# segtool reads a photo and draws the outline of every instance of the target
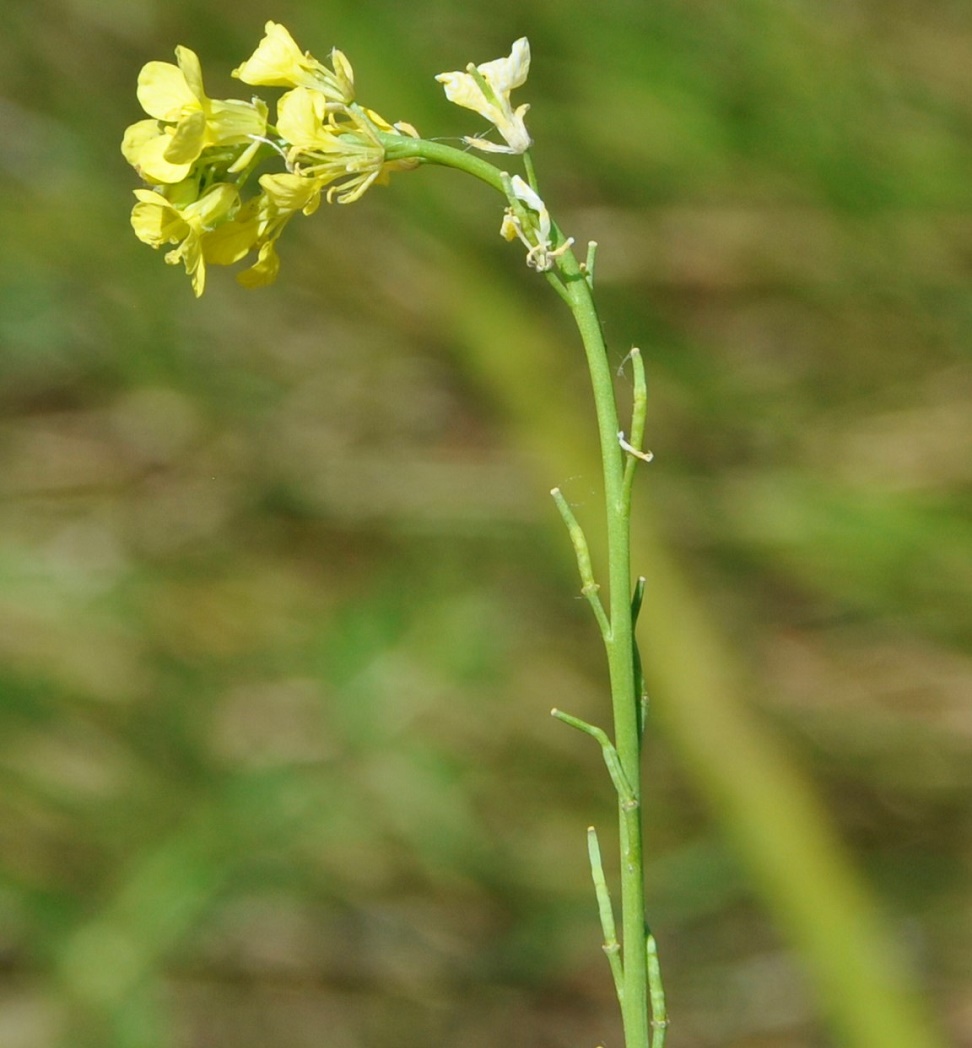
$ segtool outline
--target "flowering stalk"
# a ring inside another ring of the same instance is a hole
[[[288,88],[277,102],[275,124],[264,101],[212,100],[205,94],[198,57],[186,47],[176,48],[177,65],[150,61],[139,76],[138,98],[150,118],[128,127],[121,150],[148,186],[137,191],[131,222],[138,238],[154,247],[175,244],[164,260],[185,265],[197,297],[205,290],[206,264],[230,265],[254,253],[255,261],[236,278],[250,288],[272,282],[280,269],[275,244],[292,215],[313,213],[321,202],[354,203],[373,185],[386,183],[390,174],[432,164],[458,169],[492,186],[506,201],[500,235],[525,247],[527,265],[544,276],[571,311],[583,343],[595,401],[605,494],[608,577],[607,607],[603,604],[583,530],[558,488],[552,493],[575,550],[585,598],[589,601],[605,647],[611,686],[614,735],[555,708],[553,716],[592,737],[600,746],[619,804],[621,942],[594,828],[588,829],[588,850],[607,955],[621,1009],[626,1048],[663,1048],[667,1022],[655,941],[645,922],[641,802],[641,749],[647,703],[634,633],[645,580],[632,587],[630,560],[631,492],[636,466],[652,456],[642,448],[646,411],[644,367],[638,350],[631,350],[635,404],[627,437],[619,422],[611,368],[593,296],[595,243],[582,264],[543,202],[528,150],[533,145],[524,121],[529,105],[513,106],[509,95],[527,80],[531,55],[526,37],[516,41],[508,57],[437,76],[450,100],[491,122],[503,142],[465,135],[466,147],[522,159],[523,174],[509,172],[468,151],[425,139],[408,123],[391,124],[356,101],[353,69],[342,51],[332,50],[330,67],[300,50],[285,27],[270,21],[255,53],[232,74],[247,84]],[[269,161],[284,170],[257,174]]]

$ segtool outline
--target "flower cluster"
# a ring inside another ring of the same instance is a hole
[[[231,265],[251,256],[250,265],[236,276],[244,286],[255,287],[274,282],[280,265],[275,244],[287,222],[298,212],[310,216],[322,201],[348,203],[358,200],[374,183],[386,183],[391,172],[416,167],[423,158],[417,131],[407,123],[392,124],[355,101],[354,71],[344,53],[334,48],[327,65],[300,49],[285,26],[270,21],[255,52],[231,74],[247,85],[287,88],[276,104],[276,122],[271,124],[269,107],[261,98],[218,100],[207,97],[198,56],[187,47],[176,47],[176,64],[151,60],[138,77],[137,97],[148,117],[126,128],[121,151],[147,186],[138,190],[130,221],[138,238],[154,248],[167,247],[165,262],[184,265],[197,297],[204,293],[207,265]],[[525,154],[532,143],[523,119],[530,106],[512,107],[510,93],[526,81],[530,64],[530,42],[521,37],[507,57],[437,76],[449,100],[484,117],[494,125],[506,145],[466,135],[466,145],[490,153]],[[519,238],[527,248],[527,264],[544,272],[570,244],[552,250],[550,218],[540,197],[518,176],[504,177],[510,205],[500,233],[509,240]],[[269,160],[283,165],[283,171],[256,173]]]
[[[391,125],[377,114],[355,103],[353,70],[343,52],[332,50],[330,67],[301,51],[286,28],[270,21],[254,54],[232,73],[246,84],[290,88],[277,102],[276,125],[270,125],[268,105],[257,97],[250,101],[210,99],[205,93],[198,55],[184,46],[176,48],[176,64],[155,61],[145,64],[138,78],[137,98],[149,117],[130,126],[125,133],[121,152],[150,188],[138,189],[131,219],[137,237],[155,248],[176,244],[164,257],[169,264],[184,264],[197,297],[204,292],[207,264],[231,265],[254,253],[255,261],[236,278],[250,288],[273,282],[280,267],[275,244],[288,220],[299,211],[310,215],[324,199],[344,203],[355,201],[374,183],[387,181],[389,172],[417,165],[414,159],[389,160],[384,142],[389,135],[418,138],[410,124]],[[268,157],[283,161],[285,171],[259,175],[257,192],[245,195],[246,182]]]

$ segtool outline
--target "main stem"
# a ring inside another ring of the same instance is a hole
[[[605,641],[609,666],[616,748],[625,775],[638,803],[634,807],[619,805],[623,977],[622,1014],[626,1048],[649,1048],[646,936],[641,813],[641,747],[634,668],[634,644],[631,608],[630,507],[623,486],[624,455],[618,443],[619,424],[610,363],[591,289],[572,252],[562,256],[560,270],[566,287],[568,301],[584,345],[596,407],[604,479],[609,571],[609,604],[610,632]]]
[[[633,627],[631,605],[630,534],[630,501],[623,482],[625,459],[617,437],[620,430],[610,363],[590,285],[574,254],[568,249],[559,257],[559,289],[572,312],[584,345],[593,390],[600,441],[605,492],[609,572],[609,629],[605,635],[611,689],[616,751],[636,803],[619,803],[623,986],[620,1000],[626,1048],[649,1048],[647,947],[645,913],[641,812],[641,739],[639,723],[639,697],[636,693]],[[502,173],[495,166],[468,152],[439,143],[396,135],[380,134],[388,159],[414,158],[466,171],[506,196]],[[559,230],[553,230],[558,245],[565,241]],[[528,176],[533,169],[526,157]]]

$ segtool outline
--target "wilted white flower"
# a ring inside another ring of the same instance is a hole
[[[456,104],[477,112],[495,125],[508,145],[501,145],[479,138],[466,136],[463,141],[483,151],[522,154],[528,150],[532,142],[524,123],[524,117],[529,108],[527,104],[520,105],[514,112],[510,99],[510,92],[526,82],[530,64],[530,48],[527,38],[523,37],[514,42],[510,56],[476,66],[470,63],[465,72],[449,72],[437,75],[436,80],[444,84],[447,98]]]
[[[504,238],[511,241],[518,237],[527,248],[527,265],[542,272],[552,269],[555,259],[568,250],[574,239],[569,237],[558,249],[552,249],[551,239],[552,225],[548,210],[539,195],[518,175],[514,175],[510,183],[513,196],[537,216],[534,221],[524,224],[511,206],[506,210],[500,232]]]

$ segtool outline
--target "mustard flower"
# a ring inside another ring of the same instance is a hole
[[[386,182],[389,171],[416,166],[417,160],[386,162],[384,146],[378,132],[418,135],[410,125],[402,124],[395,128],[374,112],[360,107],[331,106],[317,91],[298,86],[278,100],[277,130],[288,144],[287,162],[292,171],[330,187],[326,195],[329,202],[349,203],[358,200],[374,182]]]
[[[257,252],[257,260],[247,269],[237,274],[236,279],[241,285],[252,288],[269,285],[275,281],[279,270],[279,261],[275,244],[286,223],[294,212],[277,214],[267,195],[262,193],[247,203],[236,219],[217,228],[203,237],[203,251],[206,262],[229,265],[244,257],[254,248]]]
[[[265,34],[252,56],[232,72],[233,76],[250,85],[304,87],[321,93],[327,101],[347,105],[354,100],[353,70],[345,55],[335,48],[331,52],[332,71],[307,52],[302,52],[287,29],[278,23],[269,20],[265,26]]]
[[[258,216],[259,234],[257,245],[257,260],[247,269],[237,275],[237,281],[245,287],[252,288],[269,285],[276,280],[280,264],[275,245],[289,219],[299,211],[306,215],[312,214],[320,204],[322,185],[320,181],[291,173],[262,175],[259,181],[262,192],[255,203]]]
[[[154,118],[135,122],[126,129],[121,148],[126,160],[133,166],[143,179],[166,184],[175,184],[186,178],[192,167],[192,163],[174,163],[166,159],[165,153],[172,141],[172,134]]]
[[[141,121],[127,128],[121,151],[146,180],[169,184],[179,182],[186,177],[205,148],[224,145],[246,145],[246,149],[233,167],[243,169],[260,145],[260,140],[266,134],[267,108],[263,101],[211,100],[205,95],[199,58],[191,49],[180,46],[176,48],[177,64],[155,61],[146,64],[139,74],[137,96],[143,108],[154,120]]]
[[[220,222],[230,219],[239,204],[239,195],[236,187],[225,182],[212,187],[199,197],[181,207],[156,190],[139,189],[134,191],[138,201],[132,210],[131,223],[138,238],[156,249],[169,243],[179,245],[164,256],[167,264],[183,263],[190,277],[195,295],[201,297],[205,286],[205,267],[203,241],[206,234],[217,227]]]
[[[523,37],[514,42],[510,56],[476,66],[470,63],[465,72],[450,72],[439,74],[435,79],[444,84],[447,98],[456,104],[475,111],[495,125],[508,145],[504,146],[479,138],[466,136],[463,141],[483,151],[522,154],[528,150],[532,142],[524,123],[524,117],[529,108],[527,104],[520,105],[514,112],[510,98],[512,90],[523,85],[527,79],[530,63],[530,48],[527,38]]]
[[[203,257],[207,263],[231,265],[244,257],[255,248],[259,256],[254,264],[237,275],[238,282],[248,287],[265,286],[275,280],[280,267],[275,245],[289,219],[299,211],[309,216],[319,206],[323,184],[317,180],[291,173],[262,175],[259,181],[261,192],[241,207],[233,219],[204,234],[202,239]]]
[[[248,205],[255,215],[257,232],[256,244],[258,255],[255,263],[237,275],[237,281],[247,288],[266,286],[276,279],[280,264],[275,245],[288,221],[299,211],[306,215],[312,214],[319,207],[324,183],[318,179],[292,173],[264,174],[259,180],[262,193]],[[218,236],[224,231],[221,227],[210,236]]]
[[[391,125],[376,113],[354,103],[353,71],[342,51],[331,51],[331,69],[299,49],[286,27],[269,21],[259,46],[233,75],[247,83],[290,87],[277,103],[278,125],[268,126],[268,108],[263,101],[212,100],[206,95],[198,56],[185,46],[176,48],[176,64],[150,61],[140,71],[137,96],[148,117],[127,127],[121,152],[152,188],[137,190],[131,221],[138,238],[152,246],[176,245],[164,255],[168,264],[183,263],[198,297],[204,292],[207,264],[230,265],[255,252],[256,260],[236,278],[251,287],[273,282],[280,266],[275,244],[286,224],[297,213],[311,214],[323,199],[345,203],[357,200],[372,184],[386,182],[391,171],[418,166],[417,156],[388,161],[385,145],[389,135],[419,135],[409,124]],[[257,194],[241,195],[261,160],[276,152],[287,167],[283,173],[261,175]]]
[[[262,209],[263,198],[259,196],[250,199],[238,209],[234,217],[203,233],[202,242],[203,258],[206,264],[212,264],[229,266],[243,258],[259,244],[261,236],[266,226]]]

